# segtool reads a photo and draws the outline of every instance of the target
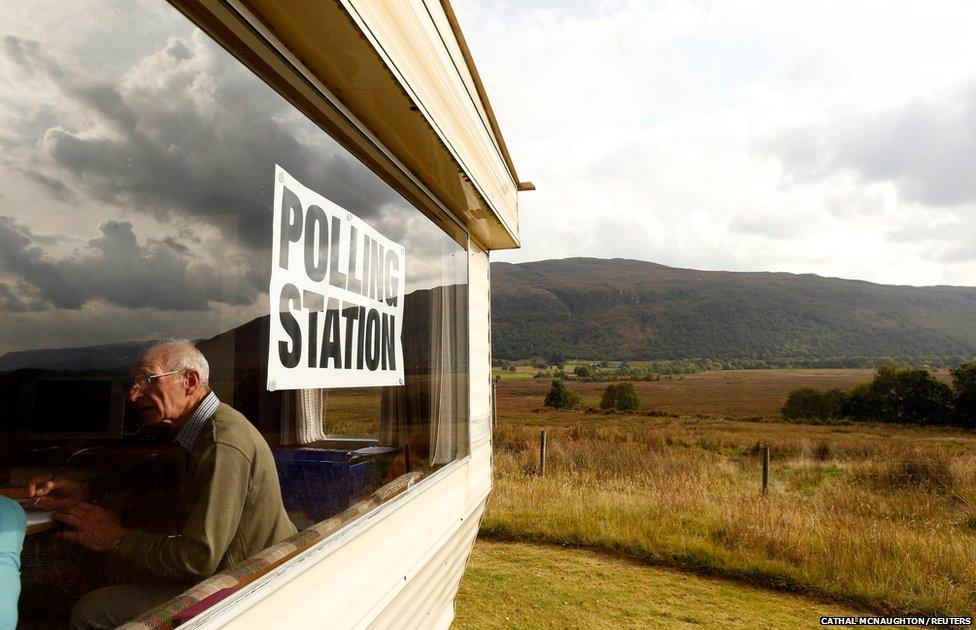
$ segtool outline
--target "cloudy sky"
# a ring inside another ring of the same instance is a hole
[[[972,1],[904,2],[858,0],[854,2],[746,0],[577,1],[454,0],[454,5],[522,179],[533,181],[539,190],[520,196],[523,250],[497,255],[498,260],[521,261],[570,256],[627,257],[698,269],[791,271],[899,284],[976,284],[976,45],[972,35],[976,6]]]
[[[268,281],[271,270],[272,199],[275,168],[280,165],[302,182],[409,249],[405,292],[453,281],[450,272],[463,267],[463,250],[384,182],[167,4],[156,0],[75,0],[56,11],[13,0],[0,0],[0,193],[0,352],[41,347],[78,346],[175,336],[208,337],[269,312]]]

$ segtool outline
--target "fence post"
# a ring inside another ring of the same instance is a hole
[[[546,429],[541,429],[540,434],[540,461],[539,466],[540,476],[545,477],[546,471],[546,461],[547,439],[547,434]]]
[[[762,457],[762,496],[766,497],[768,493],[769,467],[770,458],[769,445],[761,445]]]

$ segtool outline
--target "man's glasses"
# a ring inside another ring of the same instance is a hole
[[[141,375],[128,378],[125,382],[126,390],[129,391],[134,388],[139,391],[145,391],[155,383],[155,381],[164,377],[175,374],[182,374],[185,370],[182,369],[160,374]]]

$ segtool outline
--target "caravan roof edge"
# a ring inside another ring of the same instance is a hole
[[[361,130],[368,130],[388,158],[367,161],[410,200],[417,201],[417,190],[424,189],[427,205],[440,205],[488,250],[520,247],[517,194],[525,185],[517,180],[493,114],[488,115],[483,87],[479,90],[454,29],[443,6],[433,0],[416,3],[376,3],[348,0],[293,5],[264,0],[203,0],[173,1],[176,6],[204,27],[226,19],[228,6],[267,39],[271,38],[294,68],[329,93]],[[290,91],[279,69],[261,75],[279,91]],[[253,50],[245,50],[217,37],[235,55],[253,56]],[[345,143],[362,144],[362,139],[344,133]]]

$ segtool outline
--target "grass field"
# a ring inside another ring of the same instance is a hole
[[[821,615],[856,615],[849,607],[778,593],[725,580],[694,576],[668,569],[650,567],[635,561],[589,550],[481,540],[476,544],[456,600],[457,615],[454,626],[459,629],[510,628],[690,628],[694,627],[749,628],[815,628]]]
[[[790,390],[802,387],[827,388],[849,388],[858,383],[871,380],[875,371],[867,369],[819,369],[815,370],[737,370],[704,372],[699,374],[681,375],[650,382],[633,382],[640,396],[643,409],[666,413],[717,416],[740,418],[779,417],[781,408]],[[498,390],[499,416],[501,420],[525,420],[528,414],[542,407],[544,397],[551,384],[551,379],[522,379],[507,380]],[[598,407],[601,394],[607,383],[567,382],[567,386],[583,395],[583,407]],[[947,379],[948,373],[939,373],[940,378]]]
[[[966,614],[976,611],[976,434],[962,430],[881,425],[799,425],[773,420],[789,389],[801,386],[844,387],[871,377],[867,370],[714,372],[638,385],[644,407],[687,417],[539,411],[549,382],[503,381],[498,388],[499,422],[495,434],[495,489],[481,531],[491,539],[574,545],[605,550],[653,565],[679,568],[702,575],[720,576],[781,590],[814,595],[878,611]],[[759,441],[772,446],[772,481],[768,499],[760,497]],[[536,475],[538,426],[550,426],[549,474],[543,479]],[[604,384],[573,383],[588,405],[595,406]],[[756,417],[764,421],[721,419]]]

